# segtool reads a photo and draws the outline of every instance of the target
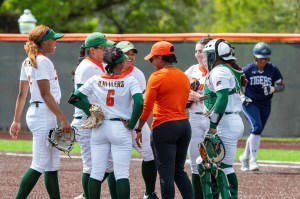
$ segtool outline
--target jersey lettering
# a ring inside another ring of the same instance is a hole
[[[98,86],[101,87],[115,87],[113,88],[120,87],[124,87],[124,81],[109,81],[111,82],[105,81],[98,81]]]
[[[106,105],[109,106],[113,106],[114,104],[114,97],[113,97],[115,94],[115,90],[108,90],[106,101]]]
[[[272,79],[270,77],[262,76],[253,76],[249,78],[250,80],[250,85],[266,85],[271,86],[272,84]]]

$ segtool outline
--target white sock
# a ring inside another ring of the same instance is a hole
[[[243,152],[243,159],[249,159],[250,151],[249,140],[250,136],[249,136],[246,142],[244,154]]]
[[[260,140],[261,136],[259,135],[250,134],[249,139],[250,154],[251,158],[249,159],[257,159],[258,150],[260,145]]]

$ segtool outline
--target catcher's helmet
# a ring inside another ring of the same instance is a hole
[[[256,44],[253,49],[253,54],[255,58],[270,58],[271,56],[271,51],[270,47],[267,43],[263,42],[260,42]]]
[[[236,60],[234,52],[234,49],[229,43],[222,39],[214,39],[212,40],[206,44],[203,50],[204,54],[205,52],[207,56],[207,61],[208,69],[211,70],[213,65],[217,59],[219,57],[223,59],[224,60]]]

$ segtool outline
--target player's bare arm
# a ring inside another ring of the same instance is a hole
[[[18,134],[21,129],[21,122],[20,124],[21,117],[24,107],[28,93],[29,84],[28,81],[20,81],[19,89],[19,93],[17,97],[15,112],[14,118],[10,128],[10,135],[11,135],[13,139],[17,139]]]

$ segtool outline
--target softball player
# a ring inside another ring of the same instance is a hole
[[[90,78],[95,75],[98,76],[105,73],[103,62],[104,49],[113,45],[115,43],[107,39],[105,35],[99,32],[94,32],[88,36],[82,46],[80,51],[80,55],[79,64],[74,74],[74,83],[75,89],[79,88]],[[81,126],[87,118],[87,114],[82,110],[75,107],[74,120],[73,118],[72,124],[76,129],[76,138],[80,145],[83,165],[82,186],[85,193],[73,199],[78,199],[89,198],[88,191],[88,183],[92,168],[90,142],[92,131],[91,129],[81,129]],[[88,101],[93,104],[97,102],[96,96],[92,95],[88,97]],[[112,171],[112,166],[110,166],[107,171],[107,174]]]
[[[244,153],[240,156],[240,160],[242,164],[241,171],[255,171],[259,170],[257,162],[257,156],[260,143],[261,134],[269,117],[271,110],[271,101],[274,92],[280,92],[284,91],[285,87],[285,83],[283,82],[283,78],[277,66],[270,62],[271,52],[269,45],[263,42],[260,42],[255,45],[253,49],[253,53],[255,61],[245,66],[243,69],[244,72],[248,81],[245,90],[245,96],[243,96],[244,101],[243,106],[243,112],[251,127],[250,130],[250,135],[247,140]]]
[[[42,174],[44,174],[44,180],[46,188],[50,198],[60,198],[58,179],[58,172],[60,161],[60,154],[58,149],[54,147],[49,147],[47,139],[50,129],[57,127],[57,119],[59,119],[61,126],[63,132],[70,132],[72,128],[58,105],[60,103],[61,93],[57,73],[53,64],[47,55],[54,53],[57,45],[56,39],[63,38],[64,34],[55,33],[53,30],[43,25],[39,25],[32,30],[29,34],[29,39],[26,43],[25,50],[28,56],[22,64],[20,79],[20,88],[16,104],[14,119],[11,125],[10,132],[13,139],[17,139],[18,134],[21,129],[20,121],[29,88],[31,93],[30,104],[26,116],[27,125],[33,135],[33,159],[30,167],[22,178],[16,198],[21,199],[27,198],[33,188]]]
[[[189,115],[189,121],[191,125],[192,132],[190,144],[188,150],[190,160],[192,175],[192,182],[193,188],[194,198],[202,198],[202,193],[199,174],[196,161],[199,155],[199,143],[203,142],[206,131],[207,132],[209,125],[209,119],[203,115],[203,107],[202,102],[199,101],[199,98],[194,96],[194,91],[191,90],[189,98],[191,105],[188,109]],[[203,90],[207,73],[208,72],[203,59],[206,55],[202,52],[205,45],[212,39],[210,38],[203,38],[196,43],[195,50],[195,56],[198,62],[198,63],[188,68],[185,72],[189,79],[192,86],[196,80],[200,83],[196,83],[196,85],[200,85],[196,88],[199,94],[203,95]]]
[[[100,198],[101,184],[109,161],[110,153],[112,157],[117,190],[118,198],[123,198],[125,199],[130,197],[129,175],[129,171],[132,148],[132,137],[130,132],[134,127],[142,111],[143,105],[143,97],[137,80],[132,76],[121,74],[122,69],[125,63],[124,61],[127,57],[120,48],[112,47],[107,49],[104,56],[104,60],[107,65],[105,69],[107,73],[100,76],[94,76],[88,80],[85,84],[75,91],[68,101],[76,106],[83,103],[87,96],[96,95],[96,104],[101,107],[105,116],[105,120],[101,126],[92,129],[91,142],[92,168],[91,174],[89,180],[89,198],[96,199]],[[91,105],[78,107],[86,110]],[[134,105],[132,110],[131,101],[132,97],[134,101]],[[124,121],[129,120],[129,122]]]
[[[242,120],[238,113],[241,111],[242,103],[238,92],[239,85],[238,80],[241,77],[236,77],[230,65],[231,60],[235,60],[233,49],[227,42],[222,39],[215,39],[206,44],[203,51],[207,56],[207,64],[209,72],[204,90],[204,94],[214,94],[217,96],[204,101],[204,106],[205,114],[210,115],[210,125],[208,135],[212,135],[216,133],[220,137],[224,144],[225,148],[225,157],[220,166],[225,174],[226,177],[219,183],[225,183],[229,185],[232,198],[237,198],[238,190],[238,181],[234,170],[232,166],[235,158],[237,147],[237,142],[241,137],[243,133],[244,127]],[[226,188],[228,192],[227,185]]]
[[[143,158],[142,165],[142,174],[144,181],[146,189],[144,199],[154,199],[158,198],[155,192],[154,193],[157,174],[156,166],[155,165],[154,158],[150,143],[150,135],[151,131],[147,123],[142,127],[143,138],[143,142],[140,149],[137,145],[135,141],[136,136],[136,132],[132,131],[133,146]],[[131,75],[137,79],[139,83],[142,93],[145,94],[146,88],[146,81],[145,76],[141,70],[134,66],[135,60],[135,55],[138,51],[135,49],[133,44],[127,41],[121,41],[115,46],[122,50],[129,58],[125,61],[125,66],[122,70],[126,73],[130,73],[127,75]]]

